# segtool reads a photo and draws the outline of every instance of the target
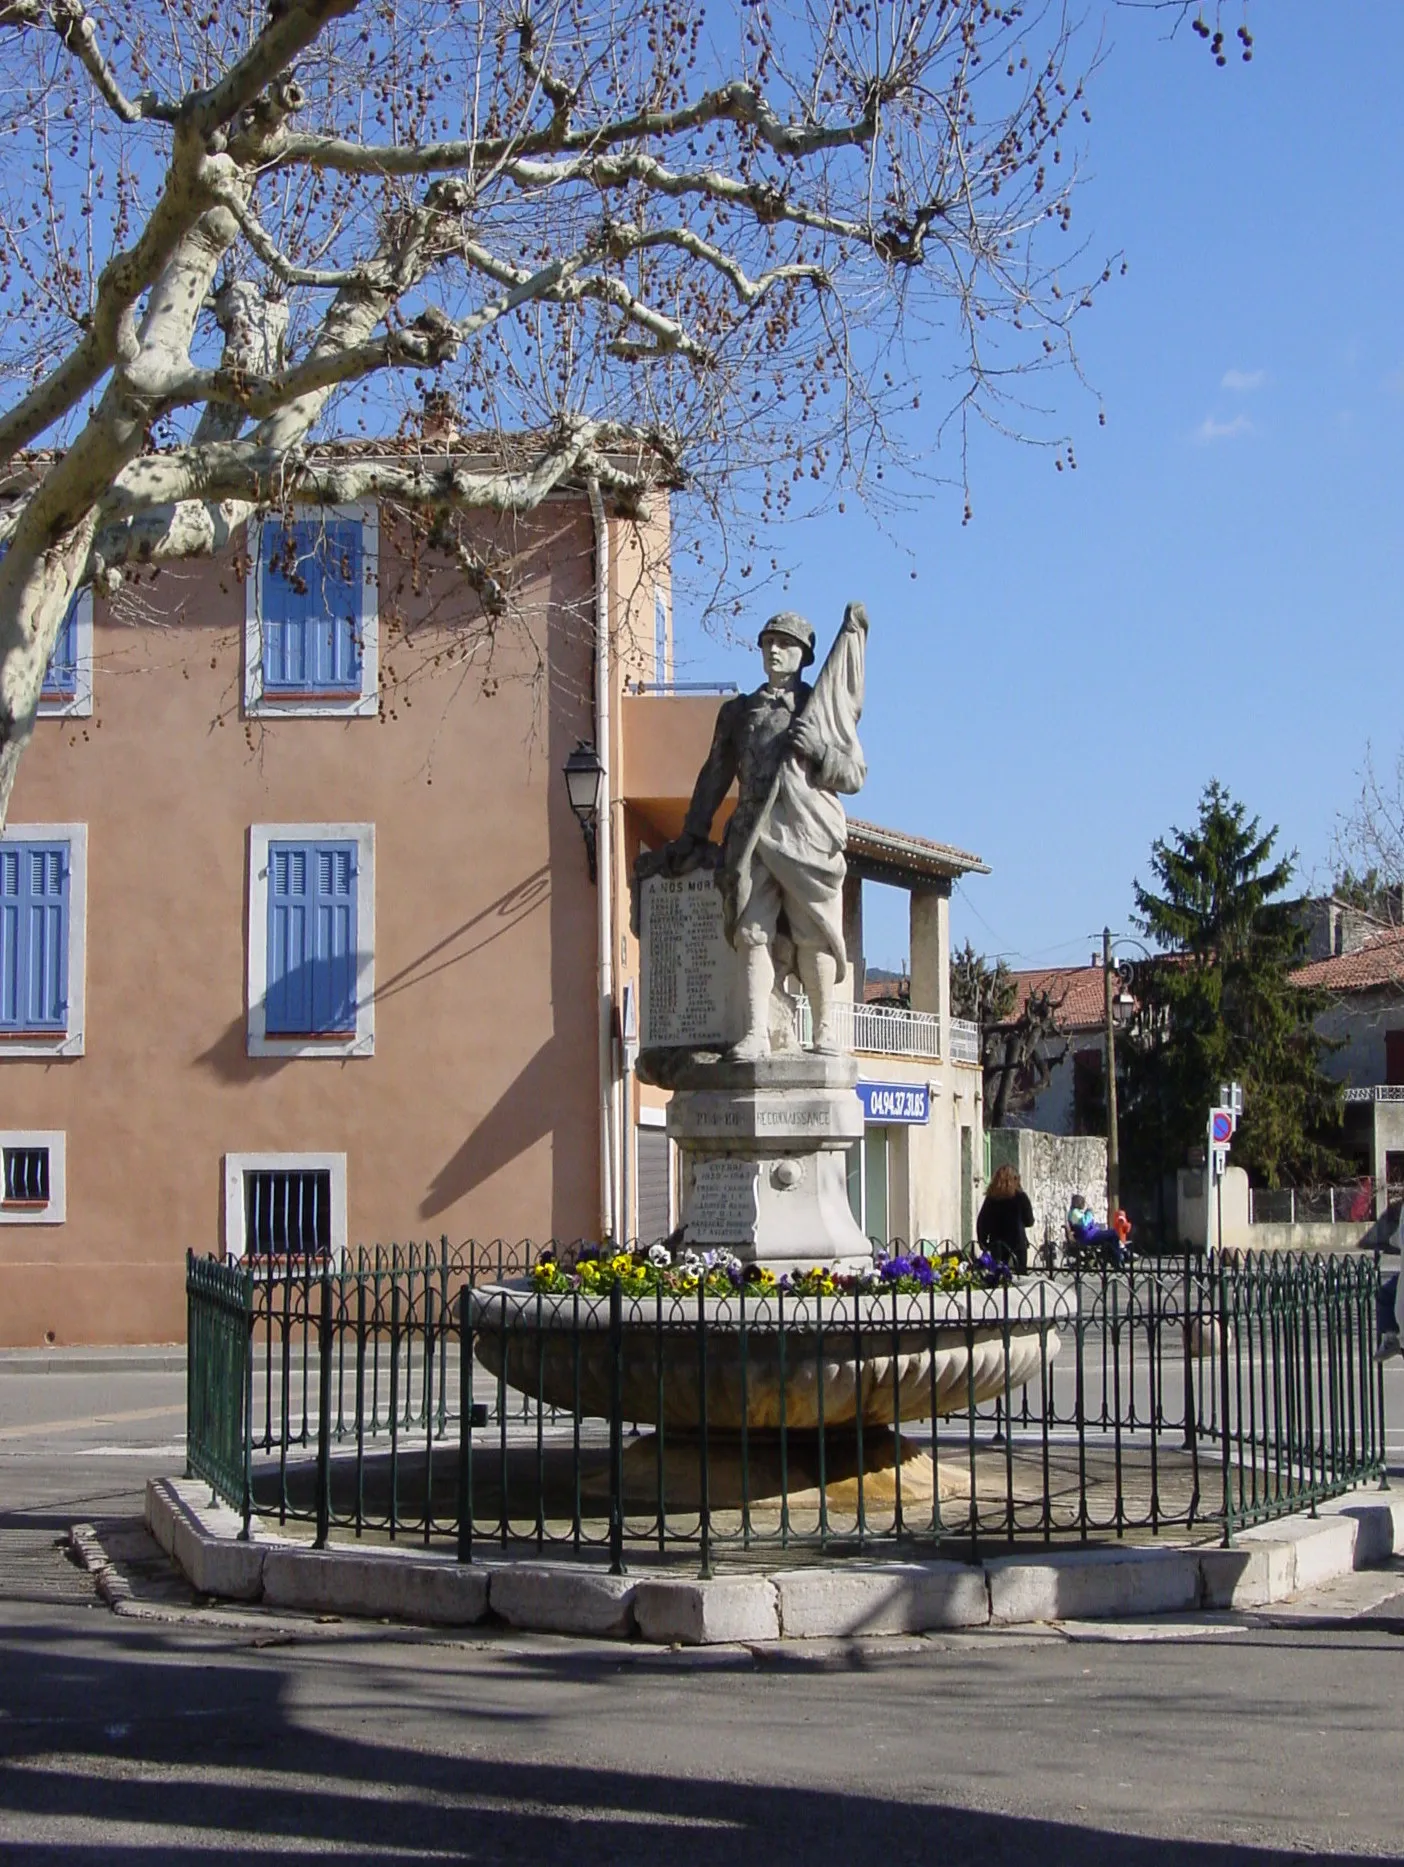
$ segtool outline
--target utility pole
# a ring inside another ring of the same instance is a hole
[[[1114,1026],[1112,942],[1109,928],[1104,928],[1103,942],[1104,1003],[1107,1095],[1107,1222],[1109,1226],[1119,1203],[1119,1141]]]

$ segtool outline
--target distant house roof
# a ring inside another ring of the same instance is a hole
[[[1056,1028],[1069,1033],[1101,1029],[1105,1019],[1105,990],[1102,968],[1097,966],[1021,970],[1011,973],[1019,995],[1010,1016],[1011,1021],[1021,1015],[1031,994],[1046,992],[1056,1007]]]
[[[1353,992],[1375,990],[1387,987],[1404,987],[1404,927],[1390,927],[1373,936],[1355,950],[1315,961],[1295,971],[1291,976],[1295,984],[1337,992]]]
[[[925,877],[936,880],[950,880],[967,873],[989,874],[989,866],[974,854],[949,845],[849,817],[847,825],[847,858],[850,871],[873,881],[909,881]]]

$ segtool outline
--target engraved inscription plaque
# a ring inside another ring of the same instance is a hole
[[[654,876],[643,881],[641,904],[641,1044],[644,1049],[672,1047],[692,1048],[725,1047],[739,1037],[740,1027],[734,982],[735,956],[725,939],[721,897],[710,870],[680,877]]]
[[[685,1243],[701,1245],[746,1245],[755,1244],[758,1212],[759,1165],[740,1159],[723,1157],[699,1161],[694,1169],[692,1194],[685,1226]]]

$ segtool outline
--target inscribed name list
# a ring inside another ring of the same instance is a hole
[[[710,1245],[739,1245],[756,1243],[759,1169],[756,1163],[728,1157],[700,1160],[694,1168],[691,1199],[688,1204],[684,1236],[687,1244]]]
[[[718,1047],[733,1043],[740,1034],[734,988],[735,956],[725,938],[721,895],[709,870],[681,877],[653,876],[643,882],[641,908],[641,1043],[644,1049],[671,1047]]]

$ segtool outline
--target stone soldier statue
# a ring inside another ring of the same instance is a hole
[[[695,865],[708,845],[713,818],[734,780],[740,797],[723,839],[717,877],[723,895],[725,932],[744,967],[745,1030],[730,1054],[738,1060],[757,1060],[770,1054],[770,1001],[774,985],[796,971],[811,1004],[814,1051],[832,1053],[838,1049],[833,1011],[834,987],[846,977],[847,958],[843,934],[846,821],[839,794],[859,791],[867,772],[856,730],[862,707],[867,616],[861,604],[849,604],[836,641],[813,688],[801,676],[814,659],[814,630],[804,618],[787,610],[767,620],[758,640],[768,679],[757,691],[728,699],[719,710],[710,753],[695,786],[681,836],[666,853],[673,873]]]

